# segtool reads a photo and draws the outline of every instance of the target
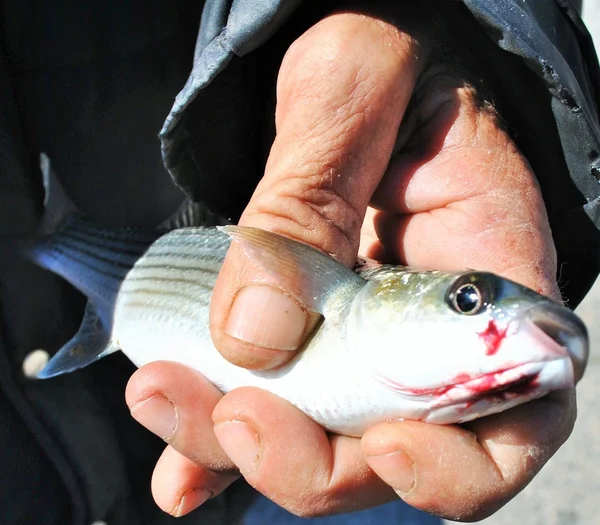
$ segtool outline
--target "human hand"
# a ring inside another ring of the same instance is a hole
[[[439,12],[426,8],[406,9],[406,18],[393,24],[371,16],[349,13],[330,16],[305,33],[287,52],[278,77],[277,132],[265,173],[239,223],[271,230],[318,247],[349,266],[354,263],[359,245],[364,254],[421,268],[490,270],[558,299],[555,252],[541,194],[528,164],[504,130],[494,110],[464,75],[478,66],[475,54],[453,37]],[[251,485],[293,513],[310,516],[358,510],[400,497],[412,505],[452,519],[479,519],[493,512],[522,489],[570,434],[576,414],[574,392],[562,392],[466,425],[441,427],[411,420],[375,425],[360,439],[329,434],[288,403],[262,390],[241,388],[223,396],[198,373],[176,363],[152,363],[134,373],[126,394],[133,416],[170,443],[155,469],[152,492],[162,509],[176,515],[185,514],[236,480],[237,468]],[[314,327],[315,317],[294,299],[294,283],[279,283],[246,258],[234,243],[228,255],[215,288],[211,313],[211,330],[215,344],[230,361],[249,368],[269,368],[286,363]],[[450,56],[462,56],[461,63],[446,60]],[[369,202],[378,208],[366,213]]]

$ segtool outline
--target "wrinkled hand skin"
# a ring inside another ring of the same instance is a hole
[[[239,223],[271,230],[317,247],[350,267],[360,253],[421,268],[490,270],[560,300],[556,282],[556,255],[541,194],[530,167],[504,129],[494,107],[469,76],[479,78],[476,60],[454,35],[444,15],[422,2],[401,20],[357,13],[336,13],[315,24],[290,47],[282,63],[277,86],[276,136],[264,175]],[[576,415],[575,392],[563,391],[506,412],[459,426],[435,426],[416,421],[394,421],[371,427],[361,439],[329,434],[287,402],[254,388],[239,388],[223,396],[197,372],[175,363],[159,362],[142,367],[131,379],[125,396],[135,418],[147,426],[159,416],[145,401],[154,396],[167,398],[176,414],[167,447],[155,470],[152,486],[157,505],[173,515],[183,515],[228,486],[241,473],[252,486],[289,511],[302,516],[318,516],[364,509],[401,497],[415,507],[454,520],[479,520],[493,513],[523,489],[571,433]],[[276,282],[233,245],[219,277],[211,310],[211,335],[222,354],[232,362],[250,368],[272,368],[288,361],[311,328],[312,316],[294,298],[295,283]],[[253,294],[252,282],[270,285],[273,294]],[[457,33],[464,41],[476,23],[467,19]],[[243,297],[244,309],[231,305]],[[280,315],[285,303],[290,318]]]

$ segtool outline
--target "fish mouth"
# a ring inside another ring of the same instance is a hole
[[[540,375],[544,367],[544,363],[531,363],[517,366],[504,370],[487,373],[470,380],[457,384],[445,394],[449,401],[466,403],[467,407],[481,400],[485,400],[491,403],[500,403],[517,398],[524,398],[534,394],[540,387]]]
[[[552,360],[522,364],[469,377],[464,380],[464,373],[454,379],[460,381],[438,387],[426,388],[411,388],[399,385],[388,380],[383,383],[386,387],[411,398],[437,398],[439,407],[452,404],[466,402],[473,399],[492,398],[505,399],[512,395],[521,396],[537,387],[541,372],[551,363],[555,362],[568,363],[567,368],[573,370],[566,355]]]
[[[470,406],[476,402],[484,400],[493,405],[508,402],[514,399],[532,399],[553,390],[572,387],[583,374],[589,356],[589,341],[586,327],[576,314],[560,305],[548,301],[526,310],[518,321],[518,332],[527,337],[529,347],[537,349],[538,360],[506,367],[500,370],[490,372],[457,384],[447,392],[449,398],[459,397]]]
[[[555,390],[573,387],[573,366],[570,358],[565,355],[545,361],[519,365],[504,370],[483,374],[453,386],[441,395],[430,412],[422,421],[439,424],[462,423],[478,418],[491,415],[541,397]]]
[[[555,354],[568,355],[572,362],[576,382],[582,377],[589,357],[589,339],[587,329],[578,316],[563,306],[553,303],[544,303],[526,310],[520,323],[530,323],[530,328],[539,328],[538,338],[545,336],[554,342],[561,350]]]

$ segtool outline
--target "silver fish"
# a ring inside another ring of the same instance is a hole
[[[367,264],[353,272],[328,256],[308,246],[263,230],[233,226],[220,228],[186,227],[167,232],[100,228],[72,211],[58,219],[54,213],[52,233],[39,240],[28,255],[41,266],[59,274],[88,296],[88,306],[79,332],[53,357],[38,377],[47,378],[80,368],[120,349],[138,366],[157,360],[177,361],[200,371],[223,392],[242,386],[257,386],[284,398],[330,431],[359,437],[370,425],[390,419],[407,418],[442,424],[463,422],[502,411],[559,389],[572,388],[588,357],[587,329],[574,313],[529,289],[490,273],[477,271],[462,272],[414,271],[403,267]],[[246,254],[277,277],[302,283],[297,294],[307,308],[324,316],[323,323],[293,360],[275,371],[251,371],[235,366],[224,359],[211,343],[208,319],[212,288],[232,238],[240,243]]]

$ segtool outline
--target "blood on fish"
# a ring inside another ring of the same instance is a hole
[[[489,380],[499,373],[498,372],[477,378],[471,374],[464,372],[453,377],[449,384],[438,387],[411,387],[404,385],[402,385],[388,378],[379,377],[380,381],[389,388],[395,391],[416,396],[426,396],[441,397],[447,393],[452,389],[456,387],[478,379],[483,380],[489,384]],[[482,392],[486,387],[481,387]]]
[[[490,320],[486,328],[483,332],[477,333],[486,346],[486,356],[494,356],[498,351],[501,343],[507,332],[507,326],[503,329],[499,330],[494,320]]]
[[[527,375],[509,382],[499,383],[499,377],[502,373],[492,373],[482,376],[468,385],[469,389],[476,394],[483,394],[487,396],[498,394],[507,391],[511,393],[520,395],[525,394],[537,387],[538,374],[532,375]]]
[[[449,384],[438,387],[421,387],[423,388],[405,386],[393,381],[388,378],[378,378],[388,387],[395,391],[416,396],[426,396],[441,397],[457,386],[467,383],[477,378],[471,374],[463,372],[453,377]]]
[[[452,383],[456,385],[469,381],[474,378],[471,374],[462,372],[458,374],[452,379]]]
[[[501,374],[495,373],[491,373],[480,377],[478,380],[469,385],[469,389],[473,392],[478,394],[483,393],[488,393],[494,389],[498,387],[498,381],[497,377]]]
[[[480,380],[469,386],[474,395],[465,405],[465,409],[471,408],[476,403],[484,399],[490,402],[496,401],[501,402],[509,398],[528,395],[539,387],[538,374],[525,376],[512,382],[501,384],[497,384],[497,377],[499,374],[496,373],[483,376]]]
[[[378,377],[378,378],[382,383],[393,391],[416,396],[435,396],[433,397],[442,396],[455,386],[452,384],[439,387],[426,388],[408,387],[395,382],[388,378]]]
[[[481,399],[491,399],[503,400],[509,395],[514,396],[527,395],[538,387],[538,375],[528,375],[510,382],[501,382],[501,375],[507,370],[502,370],[475,377],[467,373],[461,373],[455,376],[450,384],[438,387],[426,388],[408,387],[397,383],[387,378],[379,378],[383,384],[395,391],[416,396],[424,396],[441,397],[456,387],[466,388],[471,394],[471,398],[467,403],[466,409]]]

